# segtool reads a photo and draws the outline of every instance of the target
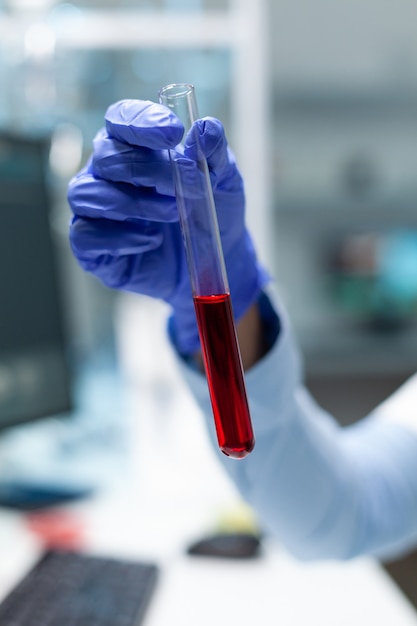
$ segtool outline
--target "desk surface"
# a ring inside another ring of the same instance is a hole
[[[97,502],[91,518],[91,528],[101,528],[94,535],[91,545],[94,550],[154,559],[161,565],[162,573],[159,587],[147,617],[146,626],[196,626],[207,626],[237,623],[241,626],[253,626],[260,623],[275,623],[284,626],[347,626],[371,624],[382,626],[417,626],[417,614],[414,609],[380,566],[371,559],[360,559],[347,563],[320,563],[308,564],[298,562],[276,543],[265,543],[262,557],[251,561],[241,562],[186,556],[185,549],[190,540],[207,529],[208,510],[198,502],[169,510],[156,509],[147,517],[138,501],[135,513],[124,516],[122,502],[117,506],[119,517],[116,533],[111,524],[114,502],[110,499]],[[195,512],[196,507],[200,511],[201,517]],[[130,502],[127,507],[132,511]]]
[[[325,563],[305,564],[297,562],[276,544],[265,544],[262,556],[252,561],[240,562],[186,556],[184,548],[193,534],[201,530],[198,524],[192,531],[189,514],[192,508],[184,508],[167,519],[162,510],[145,513],[140,505],[132,506],[131,494],[122,488],[118,493],[103,494],[92,501],[70,508],[68,512],[84,521],[86,532],[85,546],[90,552],[153,560],[161,566],[161,578],[145,621],[146,626],[187,626],[237,623],[241,626],[252,626],[260,623],[260,619],[283,626],[336,626],[349,626],[367,624],[382,626],[417,626],[417,614],[379,565],[369,559],[360,559],[344,564]],[[25,572],[38,555],[42,547],[40,543],[28,530],[21,516],[2,513],[0,517],[0,597]]]
[[[162,347],[153,345],[153,337],[133,337],[129,335],[129,345],[139,347],[132,357],[141,357],[143,344],[150,341],[157,356],[153,373],[146,359],[143,370],[148,377],[128,376],[131,385],[127,391],[129,408],[128,440],[130,448],[113,483],[88,500],[63,508],[64,512],[83,525],[83,548],[94,553],[150,560],[161,565],[161,578],[145,622],[146,626],[209,626],[236,623],[240,626],[253,626],[263,622],[291,626],[360,626],[370,624],[380,626],[417,626],[417,613],[402,593],[378,564],[368,559],[359,559],[346,563],[320,563],[304,564],[296,561],[276,543],[265,543],[262,556],[252,561],[241,562],[186,556],[186,548],[190,542],[213,530],[223,512],[239,504],[237,494],[216,462],[194,404],[179,381],[167,376],[176,369],[170,363],[164,370],[161,366]],[[0,510],[0,598],[22,576],[36,559],[42,548],[40,540],[29,530],[24,517]],[[129,327],[140,328],[136,314]],[[133,370],[140,370],[140,363],[134,362]]]
[[[89,500],[59,509],[83,527],[83,548],[94,553],[155,561],[162,567],[160,581],[145,621],[146,626],[207,626],[237,623],[241,626],[253,626],[262,620],[286,626],[347,626],[373,624],[380,626],[417,626],[417,612],[378,564],[368,559],[359,559],[346,563],[299,563],[276,543],[265,543],[262,555],[255,560],[242,562],[188,556],[185,551],[188,544],[212,528],[222,511],[239,504],[236,494],[215,463],[211,464],[210,451],[200,447],[199,464],[194,457],[192,477],[186,464],[172,463],[172,458],[151,446],[151,436],[143,432],[143,422],[139,421],[142,440],[141,452],[134,456],[128,472],[123,472],[113,484]],[[0,515],[0,597],[4,595],[36,559],[43,546],[39,539],[29,531],[25,518],[19,514],[2,511]],[[174,455],[185,450],[171,450]]]

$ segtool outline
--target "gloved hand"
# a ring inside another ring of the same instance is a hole
[[[172,172],[168,151],[180,142],[184,129],[179,119],[167,107],[147,101],[125,100],[110,106],[105,116],[106,126],[94,138],[94,151],[85,168],[69,182],[68,200],[74,215],[70,227],[70,241],[72,249],[82,268],[92,273],[109,287],[131,291],[163,300],[172,306],[172,329],[177,349],[185,355],[199,350],[199,341],[184,248],[177,213]],[[201,141],[201,146],[208,161],[235,318],[239,319],[258,296],[267,278],[265,271],[259,267],[253,245],[244,223],[244,197],[243,182],[228,146],[221,123],[212,117],[195,122]]]

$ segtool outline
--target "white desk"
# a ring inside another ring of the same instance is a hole
[[[253,561],[241,562],[186,556],[183,549],[192,536],[190,513],[192,507],[182,509],[181,513],[173,511],[171,520],[161,515],[163,510],[143,512],[137,501],[135,506],[126,490],[122,489],[119,493],[103,495],[94,501],[72,508],[85,520],[88,536],[87,546],[92,552],[156,560],[161,568],[160,581],[146,617],[145,626],[209,626],[236,623],[240,626],[253,626],[261,623],[276,624],[283,626],[358,626],[371,624],[381,626],[417,626],[417,614],[404,597],[379,566],[370,560],[362,559],[346,564],[299,564],[276,545],[266,545],[263,556]],[[35,559],[41,547],[37,540],[29,533],[18,515],[0,514],[0,596],[4,594]],[[198,523],[193,531],[202,531]]]
[[[276,544],[266,543],[261,557],[252,561],[233,561],[186,556],[185,549],[190,542],[211,530],[222,510],[235,501],[236,495],[210,456],[209,450],[200,449],[199,462],[192,457],[192,473],[187,468],[186,450],[180,447],[165,458],[161,449],[159,455],[146,436],[140,451],[131,468],[112,488],[98,494],[92,499],[66,508],[85,523],[85,548],[94,553],[156,561],[161,567],[160,581],[146,617],[145,626],[224,626],[234,623],[244,626],[254,626],[264,622],[286,626],[417,626],[417,613],[380,566],[367,558],[340,564],[329,563],[305,564],[297,562]],[[2,511],[0,517],[0,598],[11,587],[36,559],[42,547],[38,540],[30,533],[21,516]],[[184,463],[174,463],[173,458],[183,455]],[[144,478],[143,470],[146,465],[148,472]]]
[[[417,613],[380,566],[371,560],[361,559],[345,564],[326,563],[304,564],[296,561],[276,544],[265,544],[264,555],[252,561],[241,562],[186,556],[184,549],[191,539],[208,528],[199,517],[201,513],[199,502],[171,510],[156,507],[152,514],[144,512],[137,501],[134,514],[124,515],[122,498],[117,506],[118,524],[112,528],[111,520],[114,516],[113,499],[109,498],[92,511],[92,527],[100,528],[91,541],[95,550],[155,559],[161,566],[161,580],[147,616],[146,626],[196,626],[227,625],[233,623],[243,626],[254,626],[264,622],[286,626],[360,626],[364,625],[393,626],[417,626]]]
[[[224,626],[234,623],[240,626],[256,626],[261,623],[283,626],[417,626],[417,613],[384,571],[372,560],[360,559],[347,563],[302,564],[290,557],[279,545],[266,543],[263,556],[253,561],[240,562],[186,556],[185,549],[190,542],[213,529],[222,512],[238,501],[236,493],[216,462],[193,402],[177,379],[169,377],[176,371],[172,364],[163,367],[163,347],[154,344],[154,338],[143,334],[137,338],[129,333],[128,348],[131,361],[127,368],[131,420],[129,424],[130,460],[113,485],[90,500],[68,508],[85,523],[85,548],[92,552],[155,561],[161,566],[161,578],[145,621],[146,626]],[[21,516],[0,511],[0,597],[28,569],[41,550],[41,544],[28,530]],[[146,323],[141,325],[136,313],[128,328],[148,328]],[[150,349],[157,355],[153,364],[149,362]],[[144,352],[142,375],[136,376]]]

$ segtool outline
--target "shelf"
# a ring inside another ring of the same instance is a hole
[[[276,114],[282,114],[294,118],[298,116],[307,117],[326,116],[330,115],[348,117],[361,115],[366,116],[370,114],[373,116],[378,115],[391,116],[400,114],[409,115],[416,119],[417,115],[417,89],[409,84],[401,85],[389,80],[385,82],[368,88],[364,84],[357,87],[344,88],[340,85],[336,86],[321,87],[301,85],[279,84],[273,96],[273,106]]]
[[[413,329],[387,333],[366,332],[359,329],[342,329],[338,331],[327,328],[317,329],[307,337],[300,335],[299,340],[304,357],[306,370],[309,374],[332,376],[370,374],[407,374],[417,370],[417,329]]]
[[[375,220],[387,223],[405,219],[410,219],[416,225],[417,189],[413,192],[407,191],[396,194],[371,194],[367,197],[354,199],[346,197],[342,193],[338,196],[330,194],[314,195],[304,195],[293,193],[286,193],[280,190],[274,194],[274,212],[280,217],[298,218],[317,220],[318,215],[324,220],[332,220],[352,222],[360,219]]]
[[[145,48],[154,46],[171,48],[210,47],[208,48],[230,47],[234,32],[232,14],[228,12],[213,11],[202,14],[183,14],[159,12],[123,11],[86,10],[63,15],[62,19],[54,20],[50,25],[47,20],[43,23],[53,31],[57,45],[68,48],[107,49]],[[0,18],[0,37],[5,37],[11,34],[23,38],[28,27],[37,21],[29,16],[8,17],[4,16]]]

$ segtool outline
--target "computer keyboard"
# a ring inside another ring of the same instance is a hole
[[[19,584],[13,589],[0,605],[0,626],[140,626],[144,621],[145,612],[156,586],[158,571],[158,567],[152,563],[132,561],[104,557],[75,552],[52,549],[45,553]]]

